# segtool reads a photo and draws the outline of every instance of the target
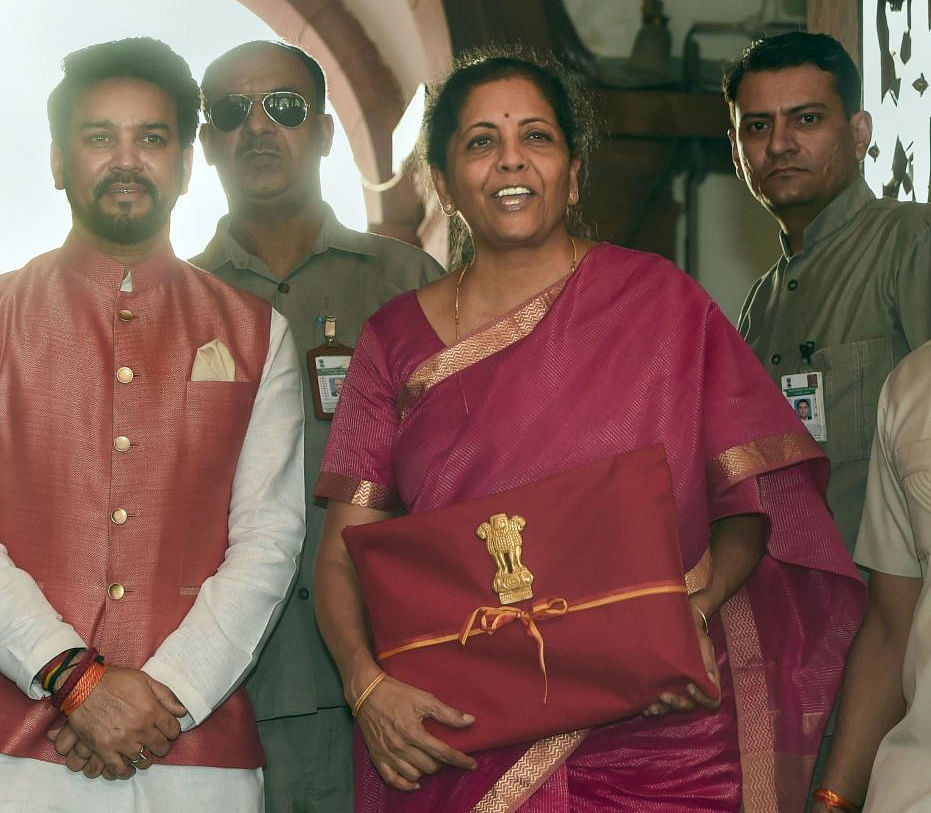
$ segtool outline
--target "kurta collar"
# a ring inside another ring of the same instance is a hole
[[[215,235],[203,255],[202,261],[207,270],[215,270],[228,262],[238,269],[247,270],[276,282],[280,281],[270,270],[264,262],[244,249],[232,236],[229,227],[230,219],[228,213],[219,220]],[[318,235],[311,249],[297,264],[288,276],[303,266],[314,256],[333,249],[359,255],[375,256],[363,235],[342,225],[337,219],[330,206],[323,202],[324,215]]]
[[[141,262],[128,266],[101,252],[87,243],[71,231],[61,249],[61,259],[65,265],[91,282],[113,292],[118,292],[128,269],[130,269],[134,292],[139,292],[158,285],[174,273],[177,259],[168,240]]]
[[[875,197],[863,177],[859,177],[835,197],[815,218],[804,231],[804,251],[809,251],[819,242],[829,237],[848,223],[869,203],[873,201]],[[788,260],[792,255],[788,236],[783,232],[779,234],[784,256]]]

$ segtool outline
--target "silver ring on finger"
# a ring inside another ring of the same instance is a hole
[[[140,762],[148,759],[148,758],[145,752],[145,747],[141,746],[138,753],[131,757],[126,757],[129,764],[135,766]]]

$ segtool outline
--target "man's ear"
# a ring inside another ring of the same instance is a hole
[[[850,117],[850,124],[854,138],[856,157],[858,162],[863,161],[872,139],[872,119],[870,113],[866,111],[859,111]]]
[[[183,149],[182,154],[182,173],[180,194],[185,194],[188,190],[190,180],[192,171],[193,157],[193,144]]]
[[[64,190],[64,184],[63,157],[59,147],[52,142],[50,156],[50,164],[56,190]]]
[[[317,134],[321,157],[327,157],[331,151],[334,134],[334,123],[331,115],[324,113],[316,114],[316,121],[312,123],[312,126],[318,128],[318,134]]]
[[[732,161],[734,165],[737,177],[741,180],[746,181],[740,160],[740,159],[736,136],[736,129],[732,126],[728,128],[727,133],[728,138],[731,144],[731,149]]]
[[[210,129],[210,125],[206,123],[202,123],[199,128],[198,135],[207,164],[213,166],[214,162],[211,155],[210,138],[209,133]]]

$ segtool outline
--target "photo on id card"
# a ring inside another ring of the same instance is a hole
[[[826,426],[826,416],[823,395],[823,377],[821,372],[808,372],[782,376],[781,381],[781,390],[805,427],[816,441],[827,441]]]

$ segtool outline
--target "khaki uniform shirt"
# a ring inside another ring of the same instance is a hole
[[[298,715],[345,705],[339,675],[317,629],[312,598],[312,573],[326,508],[314,502],[313,493],[331,422],[318,420],[314,415],[306,352],[323,342],[322,316],[335,316],[337,341],[354,346],[365,319],[393,296],[420,286],[444,273],[442,267],[426,253],[406,243],[342,227],[328,207],[321,230],[309,254],[283,279],[278,279],[261,260],[245,251],[229,234],[228,218],[221,219],[215,235],[203,253],[191,259],[192,263],[213,273],[234,286],[257,295],[270,302],[290,323],[302,368],[306,420],[305,443],[305,484],[307,491],[307,531],[302,562],[291,597],[247,684],[259,720]]]
[[[865,508],[855,553],[857,563],[886,574],[922,579],[922,586],[909,634],[902,672],[902,689],[908,708],[905,716],[881,741],[873,767],[865,811],[931,811],[931,773],[926,769],[931,759],[931,682],[927,673],[931,665],[931,594],[927,577],[928,559],[931,554],[931,342],[911,354],[888,378],[879,400],[877,429],[871,458]]]
[[[819,371],[823,373],[827,439],[822,445],[832,462],[832,473],[827,498],[848,548],[852,550],[860,520],[879,392],[887,375],[908,352],[931,338],[931,206],[875,198],[862,178],[857,180],[826,207],[804,231],[804,251],[792,257],[786,236],[782,234],[783,256],[751,289],[741,310],[737,327],[778,385],[785,374]],[[814,349],[807,364],[799,347],[813,341]]]

